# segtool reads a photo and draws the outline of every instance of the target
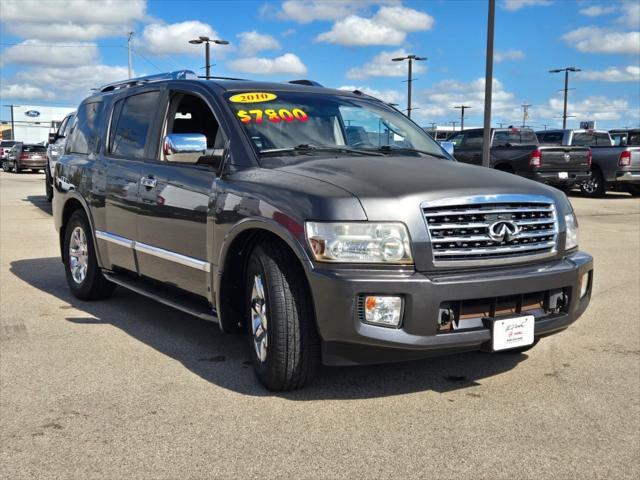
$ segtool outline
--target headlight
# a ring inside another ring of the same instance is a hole
[[[565,250],[569,250],[578,247],[578,225],[576,217],[573,213],[565,214],[566,235]]]
[[[406,227],[399,223],[381,223],[359,222],[332,223],[306,222],[306,229],[307,239],[317,261],[328,262],[363,263],[412,264],[413,260],[411,253],[409,236]]]

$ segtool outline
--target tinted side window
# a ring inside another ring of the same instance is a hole
[[[115,106],[114,112],[121,112],[113,121],[110,145],[110,153],[119,156],[138,159],[144,158],[147,139],[149,131],[159,99],[159,91],[154,91],[131,96],[118,101]]]
[[[455,145],[453,146],[461,146],[462,143],[464,139],[465,134],[463,133],[457,133],[450,137],[448,141],[449,141]]]
[[[87,154],[96,152],[99,146],[99,140],[100,138],[98,129],[100,116],[103,109],[103,104],[99,102],[84,103],[79,107],[76,118],[73,124],[67,150],[68,152],[80,154]]]
[[[472,131],[466,134],[463,146],[466,148],[482,148],[483,142],[483,131]]]
[[[68,120],[64,126],[63,130],[60,132],[63,136],[68,137],[70,134],[72,125],[73,125],[75,117],[73,114],[72,116],[68,117]]]

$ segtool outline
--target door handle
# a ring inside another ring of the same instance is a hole
[[[149,177],[143,177],[140,182],[142,186],[146,187],[148,189],[154,188],[157,184],[157,180],[155,178]]]

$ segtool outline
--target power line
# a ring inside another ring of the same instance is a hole
[[[103,48],[127,48],[126,46],[122,45],[96,44],[65,44],[49,43],[47,44],[43,43],[35,44],[13,43],[0,42],[0,46],[18,46],[26,48],[60,47],[65,48],[92,48],[96,47]]]

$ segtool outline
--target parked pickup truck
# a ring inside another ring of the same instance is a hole
[[[618,146],[614,145],[609,133],[605,130],[580,130],[560,129],[537,132],[541,143],[549,145],[576,146],[586,146],[591,148],[592,156],[591,177],[580,185],[582,192],[586,195],[594,197],[603,197],[608,190],[626,191],[635,196],[640,195],[640,129],[629,130],[626,145]]]
[[[589,148],[579,147],[540,146],[535,134],[532,129],[508,128],[506,129],[491,129],[490,167],[512,173],[566,190],[570,189],[574,185],[586,181],[590,176],[590,170],[591,154]],[[448,140],[454,144],[454,156],[458,161],[477,165],[482,165],[483,129],[468,129],[456,134]]]
[[[108,297],[117,284],[203,319],[218,322],[223,332],[246,333],[251,359],[259,380],[271,390],[297,389],[310,381],[317,366],[382,363],[471,350],[516,351],[531,348],[539,338],[561,331],[575,321],[588,307],[593,279],[592,257],[578,250],[578,225],[569,200],[560,190],[510,174],[456,162],[415,123],[385,103],[362,93],[327,89],[307,81],[272,83],[227,79],[198,79],[192,72],[180,71],[103,86],[80,104],[64,152],[55,167],[53,209],[68,286],[75,296],[88,301]]]
[[[49,134],[49,140],[46,152],[46,160],[47,164],[45,170],[45,191],[47,201],[51,202],[53,197],[53,175],[56,163],[60,155],[63,153],[67,138],[73,124],[75,117],[75,111],[65,116],[56,133]]]

